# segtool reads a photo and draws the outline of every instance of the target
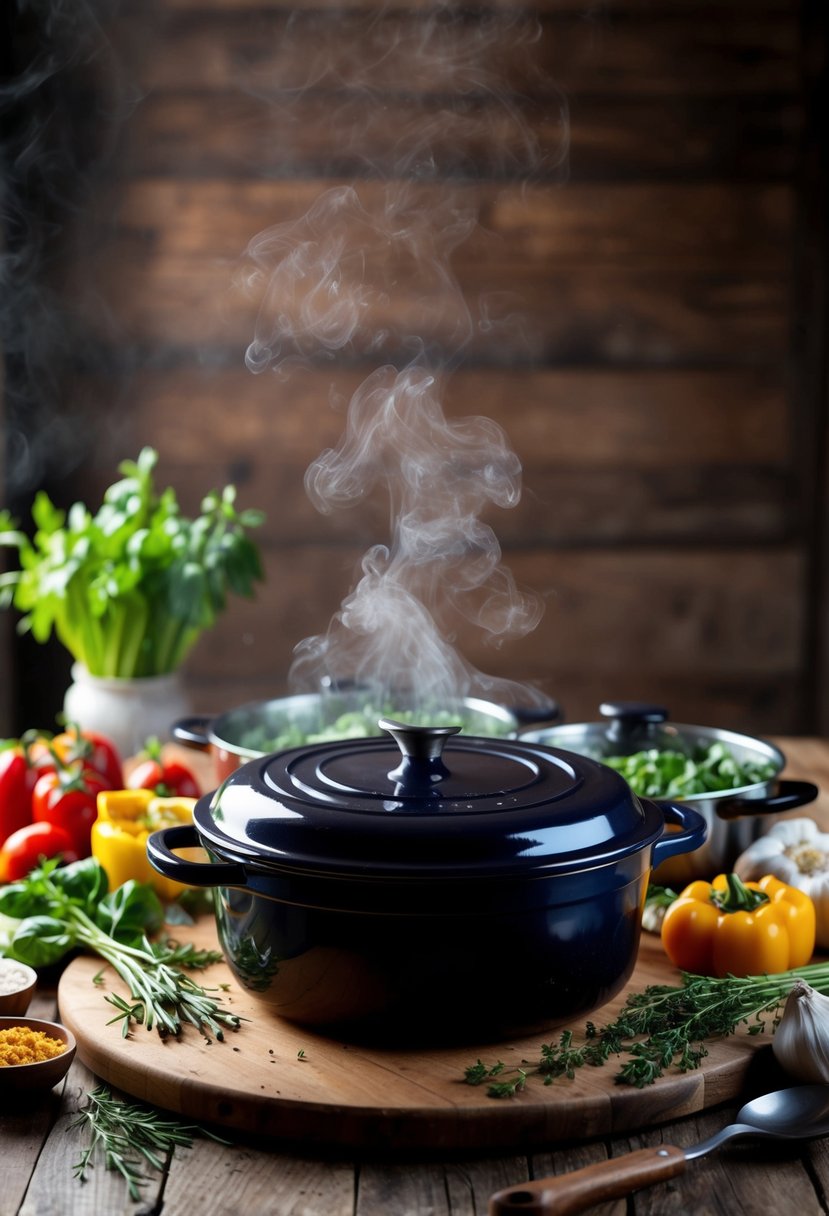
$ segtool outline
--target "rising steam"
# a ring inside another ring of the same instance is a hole
[[[533,689],[485,676],[459,654],[459,639],[471,623],[496,645],[534,630],[542,613],[541,599],[518,588],[503,562],[497,537],[480,516],[489,505],[512,508],[521,498],[521,465],[500,427],[486,418],[447,419],[442,408],[444,381],[473,341],[494,324],[486,300],[469,303],[452,267],[452,255],[480,226],[476,191],[455,180],[436,183],[447,122],[429,121],[415,104],[398,131],[396,154],[380,175],[374,162],[365,181],[326,190],[303,218],[262,231],[249,245],[246,287],[259,295],[258,318],[245,361],[252,372],[287,372],[294,362],[337,357],[374,362],[376,368],[352,397],[341,443],[320,455],[306,472],[305,485],[312,502],[323,514],[347,509],[381,490],[389,503],[389,538],[365,553],[360,575],[324,635],[307,638],[297,645],[289,679],[294,689],[315,689],[322,679],[355,679],[382,695],[402,695],[417,706],[473,694],[522,704],[544,700]],[[407,81],[440,83],[444,116],[452,114],[456,132],[478,122],[477,146],[488,145],[492,174],[525,178],[561,164],[566,152],[566,124],[557,108],[558,139],[552,152],[539,143],[538,124],[529,125],[511,83],[498,80],[498,64],[516,64],[515,48],[528,52],[538,27],[508,12],[475,22],[460,18],[444,5],[442,19],[426,22],[416,43],[402,48],[399,23],[385,48],[377,42],[383,23],[373,23],[369,41],[347,43],[363,48],[363,58],[349,61],[338,49],[314,69],[315,82],[336,77],[346,96],[338,115],[359,103],[365,111],[377,82],[406,69]]]
[[[407,348],[412,356],[433,342],[441,349],[460,350],[471,338],[473,321],[450,267],[450,254],[474,229],[477,213],[456,198],[426,193],[410,184],[394,183],[383,188],[370,210],[353,187],[333,188],[322,195],[302,219],[270,228],[253,239],[247,251],[253,266],[246,285],[262,294],[255,334],[246,356],[247,367],[253,372],[282,368],[288,362],[342,353],[364,356]]]
[[[395,690],[419,706],[434,699],[446,704],[452,697],[485,690],[450,643],[460,618],[472,621],[495,639],[530,631],[540,620],[540,601],[518,591],[510,575],[500,564],[501,551],[493,531],[477,517],[488,502],[511,507],[520,497],[520,466],[499,427],[483,417],[450,422],[441,413],[437,377],[419,366],[401,371],[383,366],[367,379],[351,400],[346,432],[338,448],[324,452],[306,473],[306,488],[313,503],[325,513],[362,501],[379,482],[387,492],[391,511],[391,544],[374,546],[362,560],[362,577],[323,638],[308,639],[298,650],[293,677],[321,663],[325,673],[337,680],[353,676],[384,691]]]

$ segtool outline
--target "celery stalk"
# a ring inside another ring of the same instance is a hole
[[[158,675],[177,670],[201,633],[212,625],[230,593],[252,597],[255,583],[264,578],[259,551],[246,533],[263,522],[261,513],[249,510],[236,512],[234,486],[206,495],[196,520],[187,519],[181,512],[172,487],[158,494],[152,481],[158,453],[145,447],[136,461],[124,461],[118,468],[123,477],[108,488],[96,515],[77,502],[67,514],[55,507],[43,491],[37,495],[31,512],[37,529],[30,540],[5,511],[0,511],[0,545],[18,549],[21,569],[4,574],[0,582],[0,606],[13,606],[24,614],[19,626],[45,642],[53,630],[70,653],[94,675],[126,677]]]

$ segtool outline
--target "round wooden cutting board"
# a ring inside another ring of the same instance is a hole
[[[749,1067],[766,1039],[741,1033],[709,1045],[710,1053],[696,1072],[671,1075],[642,1090],[614,1083],[615,1063],[580,1069],[572,1081],[562,1077],[550,1085],[531,1075],[525,1089],[512,1098],[494,1099],[464,1081],[464,1069],[479,1058],[489,1065],[501,1059],[507,1066],[538,1059],[543,1036],[495,1044],[472,1043],[466,1048],[405,1051],[367,1048],[326,1037],[282,1020],[237,985],[224,962],[200,973],[204,986],[228,985],[221,1001],[247,1021],[220,1041],[207,1042],[196,1030],[187,1027],[179,1040],[161,1040],[157,1033],[138,1026],[125,1040],[119,1023],[107,1024],[116,1011],[103,997],[106,991],[128,994],[115,973],[105,967],[101,984],[101,959],[78,956],[64,971],[57,991],[61,1018],[77,1038],[79,1058],[97,1075],[128,1095],[199,1122],[233,1128],[267,1139],[302,1142],[308,1146],[386,1150],[521,1150],[641,1127],[695,1112],[739,1094]],[[626,992],[592,1017],[599,1024],[609,1021],[629,990],[653,983],[677,983],[678,974],[665,957],[658,939],[644,934],[637,967]],[[215,925],[208,919],[176,936],[216,948]],[[573,1025],[578,1037],[584,1022]]]

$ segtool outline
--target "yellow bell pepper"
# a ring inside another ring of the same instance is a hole
[[[111,891],[130,879],[151,885],[163,902],[174,902],[187,887],[159,874],[150,864],[146,850],[147,839],[152,832],[162,827],[191,822],[196,799],[179,797],[161,798],[148,789],[102,791],[97,795],[97,818],[91,829],[91,852],[106,871]]]
[[[814,904],[808,895],[768,874],[758,881],[745,883],[735,874],[720,874],[712,882],[698,881],[690,883],[667,909],[661,928],[662,941],[669,958],[680,969],[695,974],[721,976],[731,974],[737,976],[774,974],[807,964],[814,952],[816,917]]]

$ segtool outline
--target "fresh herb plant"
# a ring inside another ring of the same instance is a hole
[[[54,631],[66,649],[94,675],[108,677],[147,677],[176,671],[201,633],[212,626],[225,605],[229,591],[250,598],[256,581],[263,577],[259,551],[246,533],[263,522],[261,511],[236,511],[233,485],[205,496],[196,520],[183,516],[172,487],[158,493],[153,482],[158,453],[146,446],[135,461],[125,461],[118,468],[124,477],[109,487],[95,516],[79,502],[64,514],[42,490],[33,501],[32,516],[36,530],[31,540],[6,511],[0,512],[0,545],[18,549],[20,568],[0,575],[0,607],[13,605],[23,613],[19,627],[44,643]]]
[[[194,1135],[205,1135],[221,1143],[228,1143],[197,1126],[185,1124],[163,1117],[154,1109],[116,1100],[105,1086],[99,1086],[88,1093],[86,1103],[69,1127],[85,1130],[89,1141],[73,1168],[74,1176],[81,1182],[85,1182],[97,1159],[102,1159],[106,1169],[120,1172],[126,1183],[130,1199],[137,1202],[141,1197],[139,1188],[149,1181],[141,1170],[148,1165],[157,1172],[163,1170],[167,1160],[176,1147],[191,1147]]]
[[[151,942],[148,935],[158,932],[164,920],[163,907],[151,886],[130,880],[109,894],[106,873],[97,860],[91,857],[60,868],[56,859],[41,862],[25,879],[0,888],[0,914],[4,919],[5,943],[0,948],[0,955],[37,967],[53,964],[78,947],[96,954],[110,964],[130,990],[130,1000],[108,992],[105,997],[118,1011],[112,1021],[121,1021],[124,1038],[135,1024],[143,1024],[163,1036],[179,1035],[185,1022],[221,1040],[225,1028],[238,1029],[240,1018],[223,1008],[211,992],[195,982],[182,968],[200,969],[222,959],[221,953],[179,944],[164,938]]]
[[[546,1085],[563,1076],[572,1078],[581,1066],[602,1066],[614,1056],[623,1062],[615,1075],[616,1082],[644,1089],[672,1067],[683,1073],[697,1068],[708,1053],[706,1042],[733,1034],[742,1024],[750,1035],[775,1032],[790,990],[799,979],[809,984],[815,991],[829,995],[829,963],[822,962],[768,976],[711,978],[683,973],[681,985],[652,985],[629,996],[615,1020],[599,1028],[588,1021],[581,1042],[574,1046],[572,1030],[564,1030],[557,1041],[542,1045],[538,1061],[526,1061],[508,1070],[501,1060],[490,1066],[480,1060],[465,1070],[465,1080],[472,1085],[486,1084],[491,1097],[510,1097],[525,1086],[529,1074],[542,1076]]]

